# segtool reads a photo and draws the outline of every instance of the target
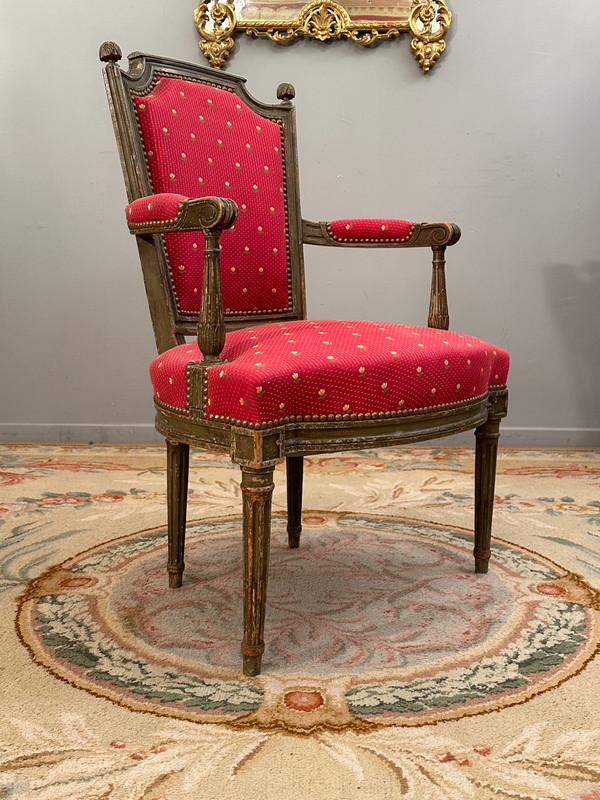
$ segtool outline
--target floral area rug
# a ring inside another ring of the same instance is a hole
[[[600,452],[503,450],[499,457],[492,563],[487,576],[472,573],[473,453],[470,449],[417,447],[305,458],[303,535],[298,551],[285,545],[285,468],[277,469],[263,674],[251,679],[241,674],[241,535],[239,471],[226,457],[197,450],[192,453],[185,577],[181,590],[166,589],[165,477],[164,452],[161,447],[7,446],[0,447],[0,798],[158,800],[271,798],[459,800],[467,799],[600,800]]]

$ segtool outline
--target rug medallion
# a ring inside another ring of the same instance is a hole
[[[473,574],[472,535],[460,528],[402,518],[331,512],[306,512],[300,550],[287,549],[283,517],[274,515],[263,674],[248,679],[240,672],[242,602],[241,519],[224,517],[188,523],[185,582],[180,590],[166,590],[166,532],[164,527],[140,531],[93,548],[49,569],[29,583],[20,601],[18,632],[38,663],[73,685],[135,710],[200,722],[224,723],[234,727],[276,728],[299,732],[321,729],[366,731],[385,726],[416,726],[483,713],[524,702],[579,673],[596,652],[600,639],[600,595],[577,575],[515,544],[494,540],[491,570],[486,576]]]

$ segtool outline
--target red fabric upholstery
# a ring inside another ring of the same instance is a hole
[[[126,216],[128,224],[137,224],[145,222],[159,222],[172,221],[177,218],[180,203],[188,198],[184,195],[169,193],[162,193],[146,197],[140,198],[129,204],[126,208]]]
[[[384,219],[375,218],[371,219],[346,219],[334,220],[327,223],[328,232],[335,240],[353,242],[378,241],[395,241],[400,242],[409,238],[414,226],[413,222],[400,219]]]
[[[506,384],[509,363],[508,353],[474,337],[448,331],[389,323],[335,320],[302,320],[239,329],[228,333],[222,357],[230,362],[209,368],[207,415],[211,418],[237,423],[262,424],[290,418],[298,420],[354,419],[393,416],[425,408],[456,404],[485,394],[490,386]],[[150,372],[156,398],[162,403],[186,412],[186,364],[201,359],[197,343],[178,346],[163,353],[151,363]]]
[[[255,113],[234,93],[195,81],[162,77],[150,88],[147,95],[134,97],[155,194],[176,192],[189,197],[211,196],[229,197],[237,202],[241,213],[233,229],[223,232],[222,275],[224,306],[228,314],[281,310],[289,307],[286,228],[287,222],[282,139],[279,124]],[[180,311],[195,313],[199,310],[203,265],[203,245],[200,232],[172,232],[164,235],[178,304]]]

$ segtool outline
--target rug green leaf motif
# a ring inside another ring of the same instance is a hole
[[[376,516],[314,512],[301,551],[289,551],[275,529],[263,675],[251,680],[240,674],[241,571],[240,518],[210,519],[189,525],[186,580],[181,590],[164,590],[164,528],[145,531],[104,544],[53,568],[31,584],[20,618],[22,636],[37,658],[57,675],[122,704],[189,719],[295,729],[307,726],[340,729],[367,724],[417,724],[506,706],[558,684],[584,664],[596,647],[591,609],[579,601],[580,587],[569,585],[569,576],[524,549],[496,542],[492,571],[484,577],[472,573],[472,537],[456,527]],[[310,712],[298,715],[297,702]]]
[[[298,551],[285,546],[285,469],[277,467],[263,674],[251,680],[240,672],[241,606],[241,539],[239,469],[225,456],[194,450],[191,454],[188,537],[184,586],[171,592],[166,587],[164,447],[0,446],[0,696],[0,797],[33,800],[243,800],[261,795],[262,800],[499,800],[600,800],[600,731],[595,716],[600,680],[599,508],[600,452],[499,450],[491,572],[475,577],[472,558],[473,452],[468,448],[416,447],[306,457],[302,542]]]

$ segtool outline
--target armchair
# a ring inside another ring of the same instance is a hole
[[[499,422],[507,410],[508,353],[475,337],[449,331],[444,272],[446,248],[459,240],[460,231],[454,223],[418,223],[396,219],[347,219],[311,223],[300,216],[292,86],[281,83],[277,92],[280,105],[264,105],[247,94],[243,79],[203,67],[139,53],[131,54],[127,73],[117,67],[122,55],[117,45],[108,41],[99,48],[129,201],[126,212],[129,229],[136,236],[159,355],[150,366],[156,409],[156,427],[167,439],[168,561],[169,587],[182,586],[190,444],[226,451],[241,468],[244,563],[243,671],[250,676],[261,672],[274,466],[286,459],[289,546],[300,546],[303,455],[416,442],[472,429],[476,430],[474,559],[476,573],[488,571]],[[430,247],[434,256],[428,327],[348,320],[306,320],[302,244],[336,247]]]

